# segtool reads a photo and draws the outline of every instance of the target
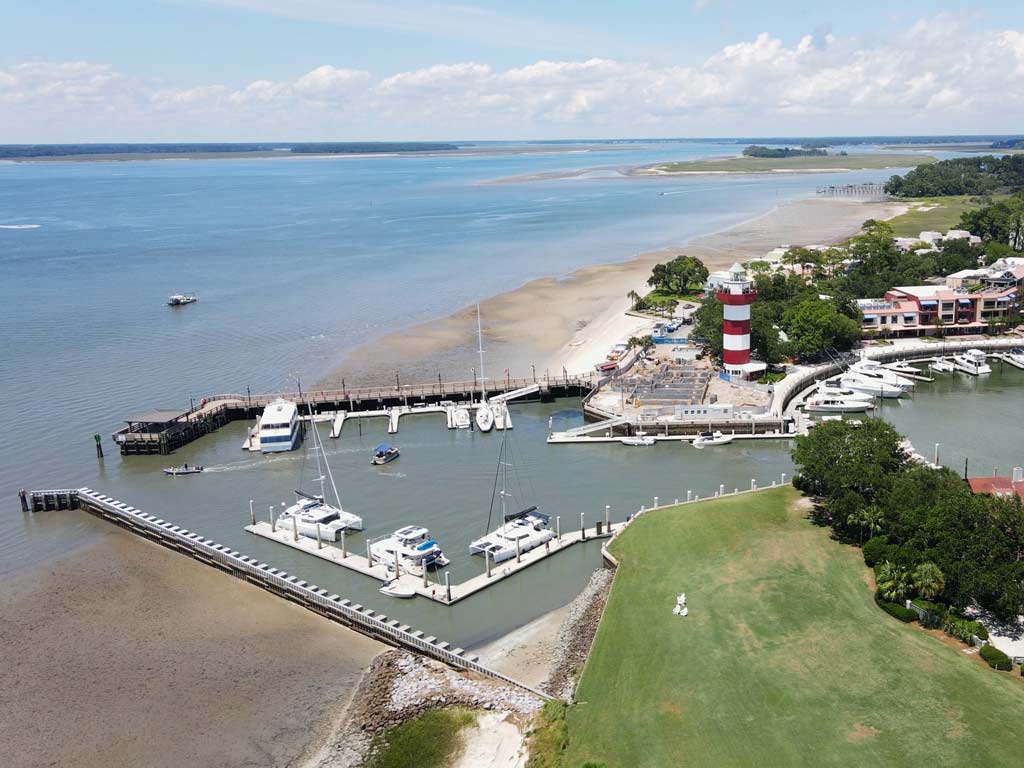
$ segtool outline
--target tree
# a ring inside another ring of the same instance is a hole
[[[871,538],[880,534],[884,528],[885,513],[878,505],[872,504],[859,510],[848,517],[847,522],[850,525],[855,525],[859,527],[861,532],[861,536],[860,540],[863,544],[865,530],[868,534],[867,538]]]
[[[870,500],[874,500],[890,483],[890,475],[904,470],[905,460],[899,446],[901,437],[891,425],[877,418],[866,418],[858,425],[845,421],[826,422],[818,425],[806,435],[797,437],[792,457],[806,485],[819,495],[836,496],[845,491],[851,490]]]
[[[664,264],[657,264],[653,267],[651,276],[648,280],[648,285],[666,293],[678,295],[686,294],[692,285],[702,289],[706,281],[709,273],[703,262],[692,256],[681,255]]]
[[[813,359],[821,357],[827,351],[833,348],[843,350],[851,348],[861,337],[860,326],[856,321],[838,313],[831,303],[817,299],[802,301],[789,307],[783,313],[781,325],[789,337],[789,350],[801,359]]]
[[[917,594],[926,599],[931,600],[941,593],[945,586],[945,578],[940,568],[932,562],[925,562],[918,565],[914,570],[912,576],[913,587]]]
[[[642,306],[643,302],[643,298],[634,290],[630,290],[627,295],[627,297],[631,302],[632,310],[639,310],[646,307]]]
[[[912,581],[909,573],[906,568],[886,560],[876,568],[876,584],[878,593],[883,599],[895,602],[903,599],[910,590]]]

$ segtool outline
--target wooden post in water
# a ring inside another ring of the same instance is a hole
[[[450,573],[446,571],[445,574],[446,599],[449,604],[452,599],[451,594]]]
[[[30,511],[29,503],[28,502],[27,493],[25,489],[19,489],[19,497],[21,505],[22,511],[26,513]]]
[[[319,521],[318,523],[317,521],[316,525],[317,545],[319,551],[323,546],[321,530]]]
[[[426,567],[422,567],[422,585],[424,589],[428,587],[428,575]]]
[[[584,513],[582,512],[580,513],[581,533],[581,541],[586,541],[586,533],[585,528]]]
[[[560,516],[556,516],[556,537],[559,543],[561,539],[560,528]]]
[[[94,436],[97,458],[102,459],[104,458],[101,435],[97,433]]]
[[[659,498],[658,496],[654,496],[654,503],[652,508],[657,508],[659,505]]]
[[[293,533],[294,541],[297,542],[299,537],[297,527],[297,516],[292,516],[292,521]]]
[[[371,555],[371,551],[370,542],[368,539],[366,542],[366,555],[368,567],[373,567],[374,564]]]
[[[249,507],[251,522],[252,526],[256,524],[256,521],[254,509],[254,501],[249,499]]]
[[[610,505],[605,505],[605,527],[607,532],[611,533],[610,510]]]

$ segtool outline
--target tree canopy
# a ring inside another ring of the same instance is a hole
[[[701,290],[704,286],[709,274],[708,270],[700,259],[690,256],[680,255],[668,262],[656,264],[653,268],[651,277],[647,281],[649,286],[667,293],[678,295],[683,295],[692,289]]]
[[[898,197],[931,197],[955,195],[983,195],[1001,191],[1018,191],[1024,188],[1024,155],[1005,155],[1001,157],[987,155],[978,157],[961,157],[918,166],[903,176],[893,175],[885,185],[885,192]]]

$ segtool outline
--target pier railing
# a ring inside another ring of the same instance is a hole
[[[430,657],[455,667],[475,672],[501,681],[544,699],[552,699],[547,694],[479,663],[478,659],[459,648],[451,649],[450,644],[387,617],[239,552],[117,500],[88,488],[33,491],[29,500],[33,511],[82,508],[162,545],[189,555],[196,559],[369,636]]]

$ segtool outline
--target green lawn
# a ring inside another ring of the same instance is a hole
[[[971,201],[971,196],[964,195],[925,199],[907,200],[912,206],[911,211],[889,220],[897,237],[914,237],[923,231],[946,231],[951,228],[957,228],[962,214],[966,211],[981,207],[983,203]],[[922,211],[921,208],[930,208]]]
[[[568,743],[562,766],[577,768],[588,761],[605,762],[609,768],[644,766],[825,766],[1020,765],[1024,751],[1024,730],[1016,722],[1024,704],[1024,682],[985,666],[918,628],[894,620],[875,607],[859,550],[830,540],[828,531],[813,525],[796,505],[799,495],[788,487],[656,512],[640,518],[612,547],[621,567],[577,694],[579,703],[567,711]],[[677,592],[686,591],[691,615],[682,619],[671,614]]]
[[[856,154],[845,156],[834,155],[822,156],[779,158],[738,157],[676,162],[655,166],[656,170],[669,173],[687,172],[692,173],[724,172],[743,173],[752,173],[782,171],[811,171],[819,169],[848,169],[852,170],[867,169],[902,168],[935,162],[935,157],[921,154]]]
[[[477,721],[473,711],[460,707],[451,707],[442,709],[430,710],[374,737],[369,756],[363,768],[442,768],[450,764],[462,745],[462,731]]]

